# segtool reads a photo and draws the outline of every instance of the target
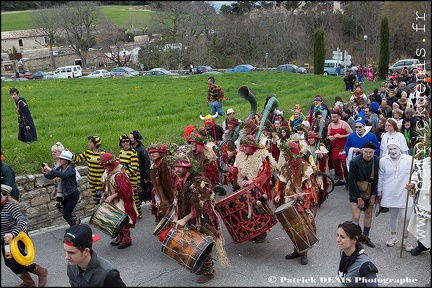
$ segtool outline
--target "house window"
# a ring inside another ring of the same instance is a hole
[[[19,47],[23,47],[23,40],[21,39],[18,40],[19,44]]]

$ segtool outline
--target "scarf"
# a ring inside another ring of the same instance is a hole
[[[359,247],[356,246],[356,248],[354,252],[353,252],[351,256],[347,256],[344,251],[341,254],[341,258],[339,266],[339,272],[341,272],[343,277],[344,276],[345,276],[349,267],[354,263],[359,255],[360,250]]]

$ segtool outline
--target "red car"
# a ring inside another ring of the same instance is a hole
[[[12,79],[16,78],[25,78],[30,79],[32,77],[33,73],[29,71],[20,71],[19,73],[19,77],[17,77],[17,75],[16,74],[11,77]]]

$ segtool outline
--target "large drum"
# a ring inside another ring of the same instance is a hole
[[[276,224],[277,220],[268,204],[268,201],[261,202],[262,206],[258,210],[256,204],[259,197],[265,194],[263,190],[255,185],[251,185],[238,191],[227,197],[218,201],[214,206],[220,215],[232,238],[235,244],[240,243],[250,240],[268,230]]]
[[[173,208],[170,213],[166,216],[162,218],[155,228],[153,232],[153,235],[158,236],[162,243],[166,236],[166,235],[162,237],[162,235],[167,233],[167,230],[171,230],[174,226],[175,223],[172,221],[174,221],[175,209]]]
[[[200,270],[203,263],[206,259],[213,248],[214,242],[212,237],[198,232],[187,227],[184,227],[176,229],[171,229],[162,244],[161,251],[165,254],[178,262],[182,266],[194,273]]]
[[[277,218],[282,225],[283,228],[288,235],[292,241],[298,253],[302,253],[310,249],[313,245],[319,241],[314,232],[310,228],[303,217],[299,213],[295,205],[294,206],[294,201],[291,201],[282,205],[276,209],[275,214]]]
[[[90,219],[89,224],[93,224],[103,232],[113,238],[117,237],[120,232],[124,227],[129,220],[128,215],[112,204],[105,202],[101,202],[95,209]]]

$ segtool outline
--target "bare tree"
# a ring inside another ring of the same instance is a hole
[[[101,23],[98,27],[98,33],[96,39],[96,43],[103,48],[102,51],[107,52],[109,59],[115,63],[119,66],[126,66],[130,60],[130,55],[126,55],[122,52],[125,50],[125,45],[127,41],[126,30],[127,29],[119,27],[112,22],[105,18],[104,18]],[[101,54],[100,57],[104,57]]]
[[[34,27],[39,27],[35,29],[45,36],[45,40],[49,47],[50,53],[51,67],[55,70],[55,60],[53,54],[53,47],[55,43],[55,38],[58,33],[59,29],[60,22],[59,11],[58,7],[53,7],[55,8],[34,10],[31,14],[31,21]]]
[[[63,7],[65,8],[60,9],[62,22],[62,27],[66,35],[67,41],[73,51],[75,51],[82,61],[83,68],[87,69],[87,56],[89,48],[93,47],[95,43],[96,26],[98,23],[102,14],[99,6],[97,6],[96,2],[71,2]]]

